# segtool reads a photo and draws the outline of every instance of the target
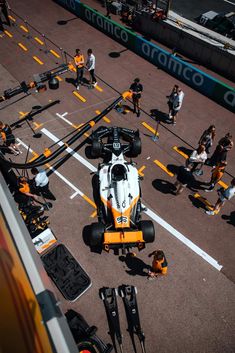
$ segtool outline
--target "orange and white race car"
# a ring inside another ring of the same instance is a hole
[[[93,186],[95,199],[97,206],[97,213],[99,222],[92,224],[90,234],[90,246],[102,246],[107,252],[111,248],[117,248],[126,249],[137,246],[140,250],[145,247],[145,243],[153,242],[155,238],[155,231],[152,221],[146,220],[141,220],[141,213],[143,210],[141,203],[141,198],[140,177],[133,161],[127,162],[124,158],[125,155],[131,157],[137,157],[141,152],[141,141],[139,136],[139,132],[124,128],[116,127],[109,128],[105,127],[101,127],[91,135],[92,146],[91,147],[91,154],[95,157],[104,157],[104,162],[99,164],[98,171],[98,175],[94,176],[96,181]],[[105,137],[106,143],[102,142]]]

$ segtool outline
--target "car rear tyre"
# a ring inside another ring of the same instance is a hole
[[[131,145],[131,149],[130,152],[131,157],[136,157],[141,154],[142,147],[141,143],[141,139],[139,137],[135,137],[135,138],[132,143]]]
[[[143,238],[146,243],[150,243],[154,242],[155,238],[155,231],[154,226],[152,221],[148,220],[144,220],[140,222],[140,230],[141,230],[143,234]]]
[[[95,223],[91,224],[90,242],[90,245],[93,246],[101,246],[103,241],[104,230],[104,226],[103,224],[99,222],[100,223]]]
[[[97,141],[98,140],[93,140],[92,142],[91,155],[96,158],[97,158],[101,157],[102,151],[102,146],[101,142]]]

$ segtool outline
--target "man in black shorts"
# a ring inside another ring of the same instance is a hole
[[[139,78],[136,78],[133,83],[132,83],[130,87],[130,91],[132,92],[132,99],[134,107],[133,112],[137,114],[137,117],[141,116],[140,115],[140,102],[141,94],[143,90],[143,87],[141,83]]]

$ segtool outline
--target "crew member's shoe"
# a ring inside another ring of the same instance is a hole
[[[93,82],[95,83],[92,83],[94,87],[97,85],[97,82]]]
[[[207,210],[206,213],[208,215],[212,215],[210,216],[215,215],[215,212],[212,210]]]
[[[80,88],[80,86],[78,84],[76,88],[78,91]]]
[[[137,112],[137,117],[140,117],[140,111]]]

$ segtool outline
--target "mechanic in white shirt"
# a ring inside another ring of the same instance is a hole
[[[49,179],[47,175],[45,170],[36,168],[37,167],[33,167],[31,170],[31,173],[35,176],[33,180],[34,182],[34,184],[35,190],[42,194],[44,197],[52,200],[56,200],[55,196],[50,192],[49,187]]]
[[[208,210],[205,212],[209,215],[213,215],[218,214],[221,208],[224,204],[226,200],[231,200],[235,195],[235,178],[233,178],[231,182],[231,185],[226,189],[219,189],[218,192],[219,197],[215,205],[212,210]]]
[[[199,147],[195,150],[194,150],[190,156],[186,161],[186,166],[191,169],[191,172],[195,172],[196,168],[197,170],[197,175],[201,175],[203,174],[201,169],[207,158],[207,154],[205,150],[205,145],[199,145]]]
[[[173,119],[172,122],[174,126],[176,123],[176,118],[180,109],[181,109],[184,97],[184,92],[180,89],[182,88],[178,87],[177,92],[177,94],[176,94],[172,105],[173,107],[171,114],[171,115]]]
[[[88,49],[87,53],[88,55],[86,65],[86,67],[90,74],[91,80],[92,85],[95,86],[97,85],[97,80],[96,80],[94,72],[95,68],[95,57],[93,53],[92,54],[92,49]]]

